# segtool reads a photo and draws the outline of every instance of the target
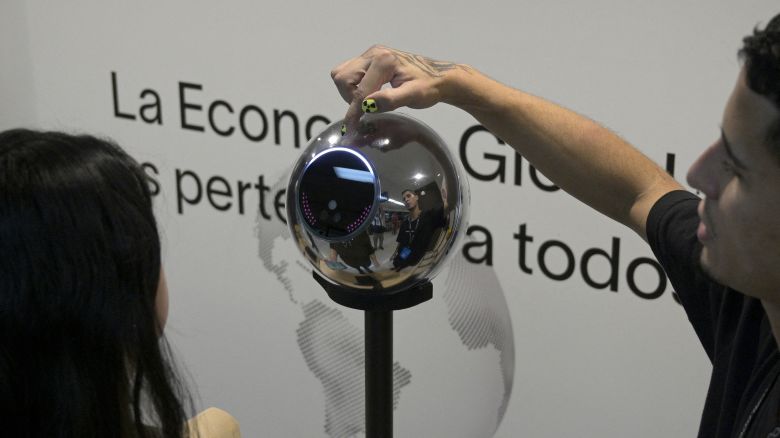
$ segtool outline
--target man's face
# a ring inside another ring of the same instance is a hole
[[[767,99],[747,88],[743,69],[725,108],[722,126],[722,136],[699,157],[688,173],[688,183],[702,192],[705,197],[698,209],[701,220],[696,234],[703,246],[700,258],[701,265],[711,276],[721,283],[757,298],[780,301],[780,165],[777,159],[769,150],[766,138],[769,126],[780,117],[780,111]]]
[[[417,206],[418,197],[412,192],[410,191],[406,191],[402,193],[403,197],[404,203],[408,210],[414,210]]]

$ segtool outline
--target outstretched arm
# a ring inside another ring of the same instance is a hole
[[[511,146],[558,186],[589,206],[636,231],[642,238],[646,238],[645,225],[649,210],[658,199],[669,191],[682,188],[676,181],[657,165],[615,134],[587,118],[542,99],[498,83],[467,65],[438,61],[423,56],[375,45],[360,56],[344,63],[332,70],[332,76],[342,96],[351,105],[345,118],[347,131],[356,123],[363,111],[364,101],[370,109],[382,112],[405,106],[413,108],[427,108],[439,102],[447,103],[467,111],[494,134]],[[380,89],[387,82],[392,88]]]

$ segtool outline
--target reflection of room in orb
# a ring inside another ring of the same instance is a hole
[[[330,281],[360,290],[394,290],[430,279],[455,244],[464,219],[468,190],[455,162],[441,139],[429,128],[408,117],[395,114],[363,116],[359,129],[344,136],[340,136],[340,125],[334,124],[312,141],[294,170],[288,190],[288,208],[294,207],[288,215],[293,233],[303,233],[297,240],[301,249],[317,271]],[[415,208],[405,204],[402,193],[406,190],[414,191],[417,202]],[[416,228],[410,233],[409,222],[414,222]]]

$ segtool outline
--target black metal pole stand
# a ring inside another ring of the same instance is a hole
[[[365,382],[366,436],[373,438],[389,438],[393,436],[393,316],[392,311],[368,311],[364,311],[365,324]]]
[[[412,307],[432,298],[432,285],[429,281],[404,289],[392,292],[384,291],[378,282],[372,290],[353,289],[332,284],[314,272],[313,276],[324,289],[332,300],[339,304],[355,309],[364,310],[365,348],[365,394],[366,438],[392,438],[393,434],[393,311]]]

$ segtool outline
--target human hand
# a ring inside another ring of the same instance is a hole
[[[387,112],[403,106],[418,109],[427,108],[446,100],[447,86],[445,80],[452,71],[471,71],[468,66],[442,61],[378,45],[374,45],[361,55],[343,63],[333,69],[331,75],[341,95],[350,105],[344,119],[346,131],[355,126],[363,112]],[[382,89],[383,84],[391,84],[391,88]]]
[[[191,430],[197,430],[199,435],[220,438],[241,438],[240,427],[236,419],[228,413],[218,408],[211,407],[189,420],[188,425]]]

